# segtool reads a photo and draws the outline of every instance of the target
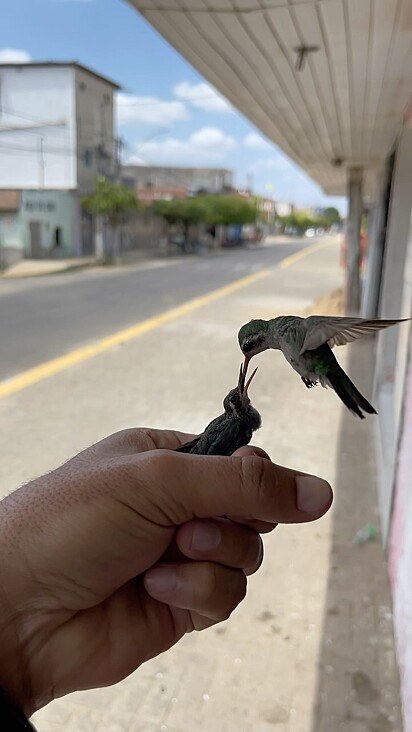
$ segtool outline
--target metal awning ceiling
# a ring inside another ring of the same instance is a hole
[[[154,28],[241,112],[298,164],[330,194],[344,194],[346,189],[345,168],[362,165],[370,171],[366,179],[366,192],[372,193],[373,172],[390,152],[402,123],[403,115],[412,95],[412,0],[128,0]],[[297,47],[315,46],[319,49],[307,55],[303,70],[296,71]]]

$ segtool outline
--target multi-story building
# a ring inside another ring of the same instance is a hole
[[[200,191],[206,191],[212,193],[220,192],[232,188],[233,175],[230,170],[219,168],[208,168],[157,166],[133,165],[123,165],[122,170],[122,179],[125,184],[134,189],[145,189],[149,187],[160,188],[186,188],[191,194]]]
[[[0,189],[20,191],[19,226],[13,229],[21,234],[13,239],[13,260],[19,255],[36,257],[47,256],[49,252],[65,256],[93,253],[93,220],[81,207],[81,197],[92,192],[96,175],[114,178],[118,175],[117,143],[114,131],[114,93],[119,87],[108,79],[75,62],[36,62],[24,64],[0,64]],[[8,251],[7,231],[2,227],[0,218],[0,244],[4,251]]]

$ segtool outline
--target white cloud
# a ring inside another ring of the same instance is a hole
[[[143,97],[119,93],[117,96],[117,117],[119,124],[156,124],[160,126],[167,126],[173,122],[185,120],[188,116],[186,107],[181,101],[164,101],[154,97]]]
[[[225,152],[232,149],[236,146],[236,142],[233,137],[228,135],[216,128],[204,127],[191,135],[189,139],[193,145],[206,150],[214,149],[217,151],[221,147],[225,148]]]
[[[193,133],[187,139],[181,139],[170,137],[164,140],[151,140],[135,145],[135,153],[126,162],[140,162],[172,164],[177,164],[208,165],[210,161],[222,161],[237,145],[235,139],[216,128],[204,127]]]
[[[244,145],[249,148],[258,149],[273,149],[273,145],[262,137],[262,136],[254,132],[252,132],[245,136],[243,141]]]
[[[271,170],[288,171],[292,170],[293,163],[292,163],[285,158],[279,155],[280,156],[265,158],[260,158],[256,159],[250,169],[256,170]]]
[[[194,106],[205,111],[223,113],[231,113],[235,111],[231,106],[213,87],[206,83],[192,84],[188,82],[181,82],[172,88],[173,93],[178,99],[188,102]]]
[[[0,63],[8,63],[13,64],[26,63],[30,62],[31,58],[30,54],[24,50],[9,48],[0,49]]]

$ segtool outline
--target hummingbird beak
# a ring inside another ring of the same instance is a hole
[[[243,395],[245,380],[246,372],[244,372],[244,368],[242,363],[240,367],[239,377],[237,387],[239,392],[241,396]]]
[[[239,378],[239,388],[241,395],[243,395],[245,383],[246,375],[247,375],[248,365],[251,358],[250,356],[245,355],[243,365],[241,365],[241,378]]]
[[[245,401],[248,397],[248,389],[258,369],[256,367],[249,378],[244,387],[242,395],[242,397]]]

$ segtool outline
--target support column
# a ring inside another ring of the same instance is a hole
[[[348,171],[348,185],[347,189],[348,193],[349,208],[347,224],[347,250],[346,273],[346,313],[350,315],[358,315],[360,310],[361,298],[360,265],[360,235],[362,211],[362,184],[363,172],[362,168],[350,168]]]

